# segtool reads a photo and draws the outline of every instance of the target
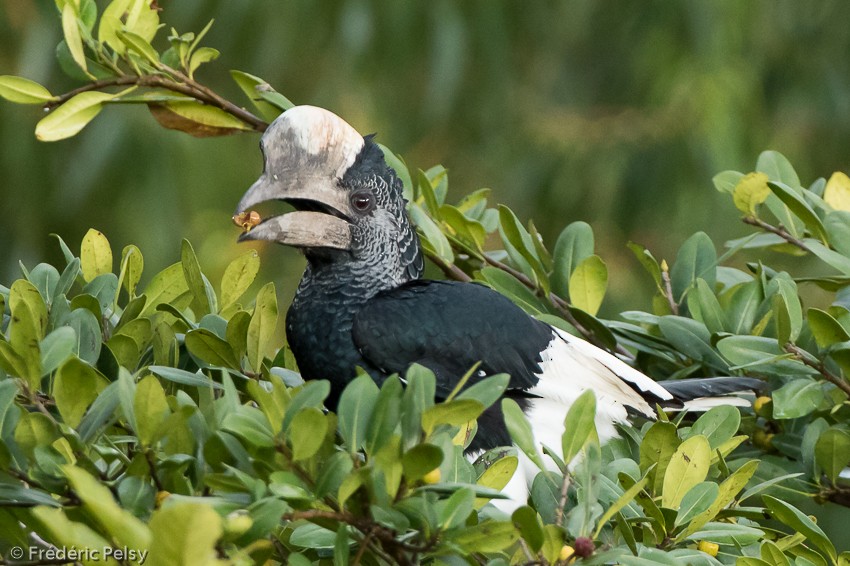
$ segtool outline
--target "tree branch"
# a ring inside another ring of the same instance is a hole
[[[208,105],[217,107],[251,126],[254,131],[263,133],[269,124],[250,112],[228,101],[205,86],[173,70],[168,70],[180,78],[181,82],[170,79],[160,75],[146,75],[142,76],[128,75],[95,81],[67,92],[46,103],[43,108],[50,110],[66,102],[74,96],[84,92],[101,90],[108,87],[133,85],[143,87],[162,88],[188,96]]]
[[[807,252],[811,253],[811,251],[805,243],[791,235],[783,226],[774,226],[759,219],[751,216],[742,217],[742,222],[762,229],[768,232],[779,236],[789,243]]]
[[[787,352],[791,353],[804,364],[818,371],[823,378],[833,384],[845,393],[850,398],[850,382],[834,374],[827,369],[822,361],[811,356],[811,354],[791,343],[787,343],[784,348]]]

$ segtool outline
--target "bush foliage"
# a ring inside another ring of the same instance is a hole
[[[118,255],[101,232],[89,230],[76,253],[58,237],[66,265],[21,266],[22,278],[0,289],[0,553],[13,564],[15,547],[133,550],[137,553],[110,560],[151,564],[308,563],[684,564],[803,565],[850,564],[814,520],[791,503],[807,498],[850,506],[850,295],[850,179],[839,172],[804,187],[788,161],[775,151],[762,153],[753,173],[725,172],[714,177],[715,188],[731,199],[753,232],[719,248],[702,231],[685,240],[671,266],[635,242],[628,245],[658,291],[650,309],[626,311],[615,321],[597,318],[609,277],[589,225],[578,221],[566,227],[552,247],[504,206],[490,207],[488,190],[473,191],[456,204],[446,203],[448,177],[442,166],[413,172],[388,149],[385,156],[404,182],[409,208],[430,260],[453,279],[481,281],[511,298],[530,314],[605,347],[659,380],[740,374],[762,378],[769,396],[757,398],[751,411],[719,406],[699,416],[658,414],[658,420],[621,428],[621,438],[600,446],[594,430],[595,397],[584,394],[565,416],[564,455],[582,455],[573,469],[546,470],[519,407],[499,398],[508,381],[502,374],[435,402],[433,374],[418,365],[380,385],[361,375],[343,393],[336,413],[324,411],[328,382],[301,382],[293,357],[275,333],[280,311],[273,283],[246,297],[259,269],[259,255],[251,249],[232,263],[216,285],[205,276],[189,241],[183,241],[178,262],[143,281],[143,252],[131,244]],[[36,136],[49,141],[74,136],[108,104],[145,104],[162,125],[202,136],[259,130],[292,103],[256,76],[231,72],[261,118],[194,81],[194,72],[219,54],[199,44],[204,34],[170,32],[168,49],[160,53],[153,46],[160,15],[143,0],[113,0],[99,17],[93,0],[57,0],[65,38],[56,53],[64,70],[85,84],[59,97],[26,78],[0,76],[0,95],[13,102],[42,104],[53,110],[36,125]],[[489,451],[472,463],[462,453],[476,431],[475,417],[501,401],[514,446]],[[518,464],[518,450],[540,466],[527,504],[508,516],[491,506]],[[738,259],[747,250],[785,254],[786,271]],[[815,305],[804,309],[801,286],[820,288]]]

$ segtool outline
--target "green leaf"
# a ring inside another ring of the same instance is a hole
[[[514,524],[519,530],[523,539],[531,551],[535,553],[539,552],[543,545],[544,541],[544,537],[543,526],[536,511],[527,506],[521,506],[512,513],[511,518]]]
[[[151,547],[151,531],[144,523],[118,505],[108,488],[83,469],[72,466],[64,466],[64,472],[72,488],[90,517],[96,521],[119,545],[125,545],[130,548],[139,549],[146,549]]]
[[[454,255],[448,240],[439,227],[417,203],[410,203],[408,207],[408,213],[424,239],[422,243],[425,247],[433,252],[441,259],[447,263],[453,263],[454,259]]]
[[[235,259],[227,266],[222,277],[221,284],[221,309],[225,309],[239,299],[252,284],[260,268],[260,260],[259,255],[256,250],[251,250]]]
[[[165,366],[151,365],[148,369],[152,372],[167,380],[177,383],[200,388],[204,388],[223,389],[219,383],[213,381],[202,373],[193,373],[179,369]]]
[[[433,470],[439,467],[444,458],[442,450],[438,447],[431,444],[423,443],[415,446],[402,455],[402,464],[404,476],[411,482],[417,481]]]
[[[90,282],[98,276],[104,274],[112,272],[113,257],[111,248],[107,239],[100,231],[90,228],[82,240],[80,257],[82,274],[86,282]]]
[[[846,466],[850,465],[850,433],[837,428],[832,428],[827,430],[818,438],[815,449],[816,461],[833,484],[837,484],[838,478],[840,474]]]
[[[651,253],[644,246],[630,241],[627,246],[633,253],[644,268],[652,277],[657,289],[663,293],[661,269],[659,263]]]
[[[390,376],[381,386],[381,391],[375,404],[375,409],[372,414],[372,419],[366,432],[366,452],[373,454],[380,450],[395,433],[398,425],[401,408],[401,400],[404,390],[397,376]]]
[[[679,249],[675,262],[670,272],[673,296],[677,303],[681,301],[686,291],[700,278],[704,279],[711,289],[716,283],[716,275],[717,257],[713,242],[708,235],[703,232],[697,232],[686,240]]]
[[[675,541],[678,542],[686,538],[700,529],[704,525],[716,517],[719,512],[724,509],[747,484],[754,474],[759,465],[759,461],[751,460],[743,465],[719,485],[719,494],[713,503],[703,512],[693,518],[687,528],[676,537]]]
[[[801,378],[791,381],[772,393],[773,403],[773,419],[794,419],[810,414],[818,408],[824,397],[823,389],[820,383],[812,379]]]
[[[189,290],[192,294],[194,298],[193,303],[193,309],[197,315],[202,316],[211,312],[211,301],[206,292],[206,288],[201,269],[193,248],[189,241],[184,239],[182,243],[181,252],[181,264],[184,276]]]
[[[441,529],[447,530],[462,526],[473,511],[475,497],[473,491],[468,488],[461,488],[451,495],[448,500],[441,502],[438,508],[439,525]]]
[[[433,431],[435,427],[441,424],[446,424],[454,426],[459,426],[476,419],[483,412],[484,407],[479,401],[472,399],[456,399],[451,401],[435,405],[425,410],[422,415],[422,427],[426,435],[430,435]]]
[[[2,75],[0,78],[0,97],[15,103],[24,104],[43,104],[49,101],[55,100],[55,97],[44,87],[38,83],[22,77],[7,75]]]
[[[680,444],[674,453],[665,472],[662,490],[662,506],[673,509],[678,507],[686,493],[696,485],[702,482],[706,479],[710,467],[711,455],[711,450],[708,439],[700,434],[690,437]]]
[[[650,472],[649,476],[652,480],[651,491],[657,494],[661,491],[667,468],[673,455],[680,443],[676,430],[676,426],[670,422],[658,421],[649,428],[640,446],[640,470],[645,473]],[[651,471],[652,466],[656,466]]]
[[[128,245],[122,250],[121,263],[121,280],[130,297],[135,297],[135,291],[141,277],[144,267],[144,261],[142,253],[136,245]]]
[[[680,526],[686,524],[692,519],[698,515],[705,512],[717,499],[720,491],[718,484],[711,481],[706,481],[694,485],[685,495],[680,502],[678,512],[675,521],[675,526]]]
[[[268,282],[257,294],[254,311],[248,328],[247,339],[247,354],[249,363],[255,372],[261,372],[263,359],[270,346],[277,325],[278,315],[277,300],[274,283]]]
[[[337,410],[339,421],[339,432],[350,452],[357,452],[365,441],[366,435],[379,392],[378,388],[370,376],[363,374],[347,385],[340,397]]]
[[[810,328],[819,348],[824,349],[836,343],[841,342],[850,341],[850,335],[838,321],[827,312],[816,308],[810,308],[807,312],[807,318]]]
[[[754,543],[764,536],[765,531],[749,526],[740,524],[721,522],[709,522],[702,527],[702,529],[689,535],[688,539],[695,540],[705,540],[715,542],[721,544],[728,544],[744,546]]]
[[[757,162],[756,169],[768,175],[772,181],[783,182],[796,190],[801,186],[799,178],[793,167],[786,157],[777,151],[767,150],[760,154]]]
[[[185,337],[185,345],[190,352],[204,362],[213,366],[227,367],[234,369],[239,369],[239,363],[229,343],[223,340],[210,331],[205,329],[195,329],[188,332]]]
[[[39,121],[35,130],[36,137],[41,141],[56,141],[74,136],[86,126],[103,109],[103,103],[113,98],[115,95],[107,93],[90,91],[77,94]]]
[[[187,566],[193,564],[202,565],[209,565],[217,563],[218,554],[216,545],[222,534],[222,518],[211,506],[197,503],[179,502],[154,511],[149,525],[153,535],[148,560],[151,565],[164,564]]]
[[[834,561],[837,559],[837,553],[833,544],[822,530],[810,518],[795,507],[777,498],[767,495],[763,495],[762,498],[766,506],[774,518],[788,526],[794,531],[802,534],[816,546],[823,551]]]
[[[287,432],[292,448],[292,456],[294,461],[301,461],[312,457],[322,445],[327,434],[328,426],[328,420],[320,409],[313,407],[306,407],[298,412],[292,420]]]
[[[72,327],[63,326],[56,329],[45,337],[40,344],[41,364],[41,369],[42,375],[47,375],[57,368],[75,352],[77,345],[77,338],[76,333]]]
[[[645,476],[626,490],[605,512],[599,519],[596,530],[593,535],[593,539],[597,539],[605,524],[615,515],[620,512],[623,508],[634,500],[637,496],[646,486],[649,480],[649,476]]]
[[[116,35],[121,42],[156,67],[159,65],[159,56],[148,40],[131,31],[117,30]]]
[[[554,264],[552,280],[552,289],[559,297],[569,297],[569,283],[572,273],[580,263],[593,254],[594,248],[594,236],[591,226],[584,222],[573,222],[562,231],[557,240],[553,252],[553,260]]]
[[[720,192],[732,193],[740,180],[745,175],[737,171],[728,170],[717,174],[712,179],[713,183],[716,189]]]
[[[136,417],[137,433],[140,442],[144,447],[151,446],[160,436],[162,432],[161,427],[171,413],[166,398],[165,392],[160,383],[153,375],[148,375],[137,383],[133,404]]]
[[[502,399],[501,406],[507,428],[513,441],[529,458],[533,462],[542,470],[544,469],[543,461],[537,448],[531,427],[520,407],[513,399],[507,397]]]
[[[54,379],[53,396],[62,419],[68,426],[75,428],[79,425],[87,409],[95,400],[100,392],[104,390],[108,384],[107,380],[92,367],[75,357],[67,360],[57,371]]]
[[[155,312],[160,304],[169,304],[188,291],[188,290],[181,263],[175,263],[161,271],[153,277],[144,290],[144,294],[147,299],[145,306],[140,315],[142,317],[147,316]]]
[[[194,73],[201,64],[207,63],[216,60],[220,56],[220,52],[216,49],[209,47],[200,47],[191,56],[189,64],[189,76],[193,77]]]
[[[490,286],[495,290],[505,295],[529,314],[536,315],[548,313],[548,309],[541,298],[511,275],[500,269],[488,266],[483,268],[480,272],[481,278]]]
[[[263,99],[260,95],[260,89],[273,90],[267,82],[260,78],[244,72],[236,70],[231,70],[230,73],[232,78],[249,99],[265,120],[272,121],[279,116],[283,109]]]
[[[548,276],[536,251],[536,247],[530,234],[520,222],[514,213],[507,207],[499,204],[499,229],[505,248],[512,260],[529,276],[540,282],[544,292],[548,294]]]
[[[712,408],[698,418],[689,431],[687,437],[702,435],[708,439],[711,450],[713,451],[732,438],[737,432],[741,422],[741,416],[739,410],[735,407],[727,405],[722,405]]]
[[[497,374],[487,377],[479,382],[465,388],[457,395],[456,399],[473,399],[479,401],[485,408],[489,407],[499,400],[509,384],[511,378],[509,374]]]
[[[597,313],[604,297],[607,286],[608,278],[607,267],[599,256],[592,255],[579,262],[569,279],[569,296],[573,306],[593,315]]]
[[[562,459],[568,466],[584,446],[595,430],[596,402],[596,397],[593,389],[587,389],[577,398],[570,407],[565,417],[564,424],[564,432],[562,436]]]
[[[696,279],[696,287],[691,290],[687,296],[687,303],[692,316],[703,323],[711,334],[725,331],[727,326],[725,315],[714,292],[703,278]]]
[[[783,183],[770,181],[768,185],[771,190],[805,225],[811,232],[815,236],[824,242],[828,241],[827,233],[822,221],[810,206],[794,189]]]
[[[447,539],[453,544],[468,553],[479,552],[498,552],[514,544],[519,535],[512,523],[508,521],[496,521],[490,520],[447,535]]]

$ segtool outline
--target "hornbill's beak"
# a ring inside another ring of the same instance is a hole
[[[353,215],[347,192],[341,185],[340,181],[364,145],[364,139],[353,127],[331,112],[313,106],[297,106],[286,111],[270,125],[262,137],[261,146],[264,156],[265,166],[263,174],[248,190],[239,202],[234,220],[247,230],[238,240],[270,240],[297,247],[320,247],[340,249],[350,249],[351,239],[348,219]],[[296,211],[266,219],[255,226],[243,220],[253,206],[271,200],[281,200],[294,204]]]

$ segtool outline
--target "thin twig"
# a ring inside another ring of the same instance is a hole
[[[148,464],[149,469],[151,476],[158,491],[161,492],[165,491],[164,487],[159,478],[158,477],[158,473],[156,468],[156,464],[154,460],[154,456],[151,450],[147,449],[144,453],[145,458]]]
[[[352,562],[353,566],[358,566],[360,563],[364,555],[366,550],[369,546],[372,539],[375,533],[375,529],[374,528],[368,532],[362,542]]]
[[[820,360],[812,358],[811,354],[791,343],[787,343],[784,349],[788,352],[794,354],[796,358],[806,365],[818,371],[822,377],[843,391],[850,398],[850,382],[830,372]]]
[[[560,494],[559,505],[556,511],[556,524],[559,528],[563,525],[564,515],[564,511],[567,501],[568,491],[570,483],[570,476],[569,471],[565,471],[561,487]]]
[[[662,269],[661,275],[664,286],[664,294],[667,300],[672,313],[672,314],[677,315],[679,314],[679,305],[675,300],[673,295],[671,278],[667,269]]]
[[[453,263],[448,263],[435,253],[428,250],[423,250],[426,256],[448,277],[454,280],[464,282],[468,282],[473,279]]]
[[[811,249],[801,240],[793,236],[782,226],[774,226],[759,219],[751,216],[742,217],[742,221],[746,224],[761,228],[761,229],[779,236],[787,242],[807,252],[811,253]]]

